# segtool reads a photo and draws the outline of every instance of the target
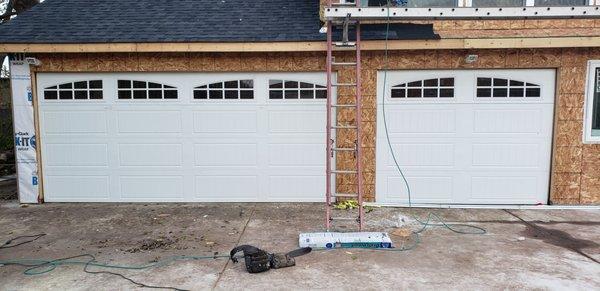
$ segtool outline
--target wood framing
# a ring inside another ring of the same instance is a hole
[[[326,51],[326,42],[322,42],[287,42],[253,43],[113,43],[91,44],[0,44],[0,53],[97,53],[108,52],[115,53],[138,52],[299,52]],[[516,37],[506,38],[443,39],[439,40],[392,40],[388,42],[388,48],[394,50],[400,49],[407,50],[442,49],[502,49],[525,48],[557,48],[580,47],[600,47],[600,36],[579,36],[577,37],[550,37],[520,38]],[[362,50],[380,50],[385,49],[385,41],[380,40],[362,42]]]

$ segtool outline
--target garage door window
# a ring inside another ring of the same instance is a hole
[[[587,5],[588,0],[535,0],[535,5],[538,6],[580,6]]]
[[[118,99],[178,99],[178,92],[176,88],[172,86],[151,82],[131,80],[118,80]]]
[[[194,87],[194,99],[201,99],[199,100],[208,99],[233,99],[237,100],[242,99],[254,99],[254,80],[245,79],[243,80],[234,80],[218,82]]]
[[[271,79],[269,82],[269,99],[327,99],[327,92],[326,87],[321,85],[305,82],[291,80]]]
[[[65,83],[53,86],[47,87],[44,90],[44,100],[78,100],[103,99],[103,93],[102,89],[103,87],[102,80],[90,80],[88,81],[78,81],[69,83]]]
[[[600,61],[592,61],[589,63],[588,76],[588,87],[586,95],[586,116],[585,120],[586,124],[585,141],[589,142],[600,143]]]
[[[541,89],[539,85],[518,80],[512,80],[501,78],[479,77],[477,79],[477,97],[479,98],[500,97],[498,98],[507,97],[521,98],[526,97],[534,97],[539,98],[541,95]]]
[[[454,78],[436,78],[434,79],[429,79],[410,82],[393,86],[391,90],[391,97],[394,98],[454,98]]]

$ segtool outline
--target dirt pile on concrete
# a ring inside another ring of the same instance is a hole
[[[175,244],[177,243],[178,239],[173,239],[166,237],[160,237],[156,239],[145,239],[139,242],[139,245],[133,248],[127,249],[126,251],[131,253],[135,253],[147,251],[158,250],[165,250],[172,249]]]

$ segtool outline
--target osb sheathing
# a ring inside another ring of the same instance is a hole
[[[600,145],[582,144],[583,111],[587,60],[600,59],[600,48],[578,48],[573,49],[474,50],[389,51],[388,68],[394,70],[417,69],[454,69],[553,68],[557,70],[556,112],[555,119],[550,202],[556,204],[600,204]],[[262,72],[325,71],[325,53],[310,53],[190,53],[94,54],[43,54],[36,56],[44,63],[35,70],[41,72],[159,72],[192,71],[196,72],[253,71]],[[363,138],[360,142],[363,152],[363,172],[364,192],[370,201],[375,197],[376,86],[377,71],[385,67],[383,52],[368,51],[363,53],[362,83],[363,105],[361,110]],[[339,192],[347,193],[355,191],[357,182],[356,175],[341,175],[337,182]],[[355,143],[354,133],[349,130],[341,130],[336,139],[339,147],[352,147]],[[354,109],[341,109],[337,116],[339,124],[353,124],[355,120]],[[353,153],[341,153],[336,162],[339,168],[353,168],[355,160]],[[356,78],[354,69],[346,68],[338,72],[338,82],[354,82]],[[338,92],[339,103],[354,102],[354,92],[348,88],[341,88]],[[472,64],[465,64],[464,59],[467,54],[479,54],[479,60]],[[353,55],[338,55],[338,61],[350,61]]]

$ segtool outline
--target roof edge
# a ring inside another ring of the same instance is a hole
[[[297,52],[326,51],[326,41],[311,41],[309,42],[257,42],[253,43],[241,42],[214,43],[210,42],[194,43],[104,43],[42,44],[38,43],[26,44],[0,44],[0,53],[122,53],[145,52]],[[529,38],[484,38],[462,39],[418,40],[390,40],[387,45],[388,49],[393,50],[453,49],[500,49],[523,48],[555,48],[578,47],[600,47],[600,36],[587,36],[585,37],[551,37]],[[384,50],[386,45],[384,40],[367,40],[362,42],[361,50]]]

